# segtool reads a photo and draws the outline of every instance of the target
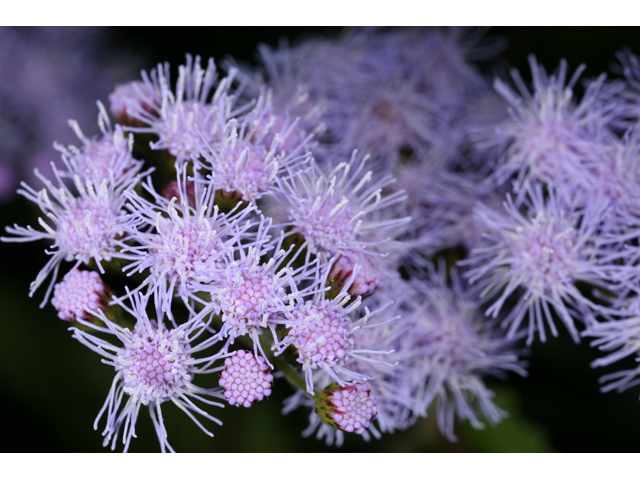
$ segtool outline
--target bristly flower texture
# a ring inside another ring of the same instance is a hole
[[[394,357],[400,360],[395,375],[411,378],[412,389],[411,396],[415,401],[413,417],[426,416],[428,407],[435,401],[437,405],[437,422],[442,433],[451,441],[455,441],[454,422],[456,416],[468,420],[476,430],[484,428],[480,414],[491,424],[497,424],[506,414],[492,402],[493,393],[485,385],[481,377],[489,375],[504,378],[507,372],[514,372],[526,377],[526,372],[514,349],[515,342],[504,337],[495,327],[495,322],[483,317],[478,304],[469,293],[465,292],[464,287],[455,270],[451,271],[452,284],[447,286],[446,270],[442,261],[437,270],[432,267],[405,286],[412,291],[407,303],[409,310],[403,319],[406,334],[399,338],[397,353]]]
[[[200,159],[200,165],[212,171],[208,177],[213,186],[248,202],[254,202],[265,194],[270,194],[275,187],[275,177],[280,172],[300,169],[309,159],[305,152],[304,148],[310,137],[298,142],[291,150],[285,150],[287,139],[293,135],[292,130],[296,127],[296,122],[281,122],[280,117],[276,116],[267,94],[262,94],[257,100],[254,108],[240,119],[236,118],[229,120],[215,142],[210,142],[205,135],[198,131],[199,154],[193,156],[194,161]]]
[[[102,103],[98,102],[99,112],[98,123],[103,136],[99,139],[89,139],[82,132],[77,122],[70,120],[69,124],[83,144],[81,148],[70,146],[66,148],[56,143],[55,148],[61,152],[63,160],[69,172],[76,172],[85,178],[91,180],[94,184],[98,184],[105,179],[111,179],[116,183],[131,170],[138,172],[142,167],[143,162],[134,159],[132,154],[133,146],[133,135],[125,136],[121,126],[117,125],[113,129],[106,111]]]
[[[100,136],[92,137],[69,120],[80,145],[55,147],[63,156],[50,179],[35,171],[44,186],[39,191],[23,183],[19,193],[41,208],[40,228],[8,226],[6,242],[48,241],[49,260],[30,286],[31,297],[45,280],[51,282],[45,295],[77,339],[115,369],[115,378],[94,425],[104,424],[104,444],[129,450],[142,405],[148,408],[162,451],[170,451],[162,408],[172,402],[209,436],[202,418],[221,424],[205,407],[226,404],[250,408],[286,380],[295,391],[284,403],[283,414],[301,407],[310,415],[302,433],[338,446],[355,433],[366,440],[407,428],[434,411],[441,435],[455,442],[454,426],[459,420],[479,429],[505,418],[484,378],[526,375],[522,344],[560,334],[560,321],[576,342],[585,335],[605,354],[592,366],[608,366],[628,356],[640,361],[640,100],[640,60],[630,53],[619,54],[624,78],[580,80],[584,65],[571,74],[564,60],[551,75],[530,55],[531,86],[514,70],[511,83],[497,77],[492,84],[470,60],[494,57],[500,44],[483,38],[484,29],[362,29],[351,29],[334,39],[305,39],[294,46],[260,47],[261,67],[228,62],[220,75],[213,61],[187,55],[172,84],[169,64],[160,64],[139,80],[118,86],[109,98],[116,125],[98,101]],[[602,378],[603,391],[640,386],[640,368],[622,368]],[[14,132],[14,119],[0,114],[0,122]],[[33,123],[27,117],[15,119],[16,125]],[[9,136],[16,146],[27,136]]]
[[[192,384],[195,375],[214,372],[209,366],[213,360],[219,358],[218,354],[201,358],[194,358],[193,354],[203,351],[214,343],[209,339],[193,345],[208,327],[199,317],[193,317],[187,322],[173,329],[166,329],[160,316],[157,321],[149,319],[146,311],[148,298],[138,293],[132,296],[131,309],[121,304],[137,321],[133,331],[118,326],[109,321],[101,310],[90,312],[106,323],[106,328],[97,327],[78,319],[80,323],[93,328],[104,334],[114,335],[122,345],[118,346],[91,333],[72,327],[73,337],[103,357],[103,363],[114,366],[116,374],[106,401],[94,423],[97,430],[99,421],[106,412],[106,426],[103,433],[105,447],[110,442],[113,451],[122,428],[124,451],[128,450],[131,439],[135,436],[135,426],[141,405],[147,406],[163,452],[173,450],[168,442],[162,414],[162,404],[170,401],[183,411],[209,436],[214,436],[192,415],[196,413],[216,423],[221,424],[219,420],[197,406],[192,400],[197,400],[209,405],[222,407],[224,405],[204,397],[224,398],[220,389],[205,389]],[[122,406],[126,393],[127,399]]]
[[[403,192],[384,194],[383,189],[395,181],[392,176],[375,178],[372,171],[365,170],[368,156],[361,157],[354,151],[349,162],[340,163],[327,175],[313,160],[310,168],[285,178],[279,179],[279,190],[276,194],[277,200],[286,208],[290,223],[293,227],[289,233],[301,235],[304,240],[303,248],[307,247],[309,253],[315,253],[327,260],[337,253],[356,251],[375,255],[394,234],[394,229],[407,222],[409,218],[383,218],[385,213],[389,214],[389,207],[393,207],[404,200]]]
[[[138,288],[148,287],[155,295],[157,303],[165,313],[171,315],[171,305],[174,289],[188,307],[192,301],[202,302],[194,293],[202,285],[210,284],[229,258],[233,258],[234,248],[242,242],[250,242],[253,237],[248,230],[253,222],[247,218],[253,211],[251,204],[241,209],[240,204],[230,213],[221,213],[214,203],[216,191],[202,183],[197,167],[193,168],[193,177],[188,177],[186,166],[177,166],[177,187],[180,195],[169,200],[156,192],[150,180],[142,185],[152,197],[153,203],[132,191],[127,194],[132,218],[137,218],[141,226],[131,231],[137,245],[126,246],[124,250],[133,261],[123,269],[130,274],[149,270],[149,275]],[[188,191],[191,182],[194,189],[191,207]]]
[[[289,256],[291,249],[286,250],[282,249],[283,236],[280,237],[273,243],[267,233],[271,224],[263,219],[256,233],[256,241],[249,246],[242,245],[236,249],[238,258],[230,262],[220,270],[216,281],[204,287],[204,291],[210,294],[212,300],[206,308],[221,317],[222,326],[216,337],[226,339],[225,350],[239,337],[248,335],[253,343],[255,356],[261,358],[271,365],[261,346],[260,337],[263,328],[268,328],[276,340],[275,328],[289,317],[295,306],[294,299],[301,296],[297,286],[312,270],[306,264],[295,271],[290,265],[292,260]],[[270,259],[266,259],[271,250],[273,250]]]
[[[115,179],[113,171],[109,169],[109,178],[96,183],[76,170],[60,171],[52,164],[56,185],[36,171],[36,175],[47,187],[37,191],[23,182],[19,193],[39,206],[49,223],[42,218],[37,219],[44,231],[38,231],[30,227],[6,227],[6,231],[18,237],[1,237],[4,242],[24,242],[45,239],[53,241],[52,251],[47,251],[51,258],[32,283],[30,289],[30,297],[47,277],[53,272],[51,282],[41,306],[45,305],[56,280],[60,265],[63,260],[76,262],[74,268],[82,263],[88,264],[91,260],[95,261],[101,273],[104,273],[102,262],[109,262],[115,258],[129,258],[128,255],[119,251],[129,239],[128,233],[136,221],[125,211],[126,192],[130,192],[140,181],[141,176],[136,168],[131,168]],[[72,178],[75,189],[70,188],[64,179],[68,177]]]
[[[361,303],[360,297],[353,299],[347,292],[357,274],[356,270],[350,280],[346,282],[338,294],[332,300],[326,297],[327,288],[324,288],[331,268],[331,261],[323,272],[318,269],[316,273],[316,290],[309,292],[310,299],[298,298],[298,302],[284,323],[287,329],[287,334],[274,348],[276,355],[280,355],[290,346],[294,347],[297,357],[297,362],[301,365],[305,377],[306,389],[309,394],[314,394],[314,370],[321,370],[334,381],[343,386],[370,380],[368,376],[343,366],[349,357],[367,360],[362,354],[384,354],[389,352],[379,351],[361,350],[354,347],[353,334],[367,325],[371,314],[368,308],[364,307],[364,313],[361,317],[357,310]],[[351,316],[353,311],[358,318],[354,320]]]
[[[567,197],[572,198],[583,177],[581,173],[583,161],[597,158],[614,137],[608,126],[611,119],[617,115],[618,104],[600,101],[604,76],[589,84],[580,102],[576,102],[573,90],[585,66],[581,65],[569,80],[567,62],[562,59],[558,72],[549,76],[533,56],[529,56],[529,61],[533,79],[533,92],[529,91],[517,70],[511,71],[518,93],[501,80],[496,78],[495,88],[509,104],[510,119],[479,129],[476,139],[481,147],[495,149],[502,161],[495,174],[496,181],[503,182],[513,174],[517,173],[517,186],[525,182],[525,177],[531,181],[550,182],[559,188],[568,187]]]
[[[210,58],[205,71],[201,68],[199,55],[194,58],[187,54],[186,65],[179,66],[179,74],[174,94],[170,84],[168,65],[159,65],[151,74],[152,78],[156,78],[161,90],[161,100],[159,105],[152,102],[133,103],[127,110],[129,116],[147,126],[141,127],[126,127],[129,131],[154,134],[158,136],[158,141],[149,143],[152,149],[166,150],[173,155],[178,163],[191,160],[192,155],[198,155],[199,149],[194,129],[196,126],[206,140],[210,142],[218,141],[226,122],[236,114],[231,110],[235,98],[229,93],[235,72],[218,82],[214,61]],[[215,86],[213,97],[209,101],[209,96]],[[145,85],[149,84],[145,75]]]
[[[546,324],[554,337],[558,334],[553,318],[552,311],[559,317],[575,341],[580,341],[575,321],[582,322],[586,313],[603,309],[584,296],[575,284],[580,280],[606,289],[608,285],[602,280],[607,270],[598,261],[606,252],[597,245],[598,231],[607,210],[607,204],[596,199],[587,207],[578,207],[566,202],[550,188],[547,199],[539,184],[527,189],[526,202],[527,212],[523,214],[514,204],[510,196],[505,203],[506,215],[479,206],[475,213],[485,227],[484,244],[477,246],[461,264],[470,268],[464,275],[481,289],[480,295],[487,300],[495,298],[485,314],[494,317],[507,308],[505,303],[516,291],[515,304],[501,323],[509,328],[507,334],[508,338],[516,338],[523,322],[528,316],[527,343],[531,344],[537,332],[541,341],[546,341]]]

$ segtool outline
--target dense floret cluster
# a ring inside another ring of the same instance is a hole
[[[113,119],[99,102],[99,138],[86,138],[77,122],[70,122],[82,145],[56,146],[63,160],[52,167],[52,177],[38,171],[39,189],[23,183],[19,193],[42,209],[37,227],[9,226],[4,242],[48,241],[49,260],[31,286],[31,296],[50,278],[43,305],[50,301],[78,340],[114,368],[115,378],[96,423],[105,418],[104,444],[130,446],[141,405],[147,406],[162,450],[171,451],[160,407],[172,402],[208,435],[213,435],[198,418],[220,423],[208,410],[226,404],[247,407],[268,398],[284,378],[296,392],[285,401],[284,413],[300,408],[309,410],[309,426],[302,432],[338,445],[350,434],[371,438],[405,429],[433,411],[442,435],[454,442],[456,421],[468,421],[474,429],[498,423],[507,415],[495,403],[485,377],[526,376],[526,347],[566,329],[576,343],[585,336],[608,355],[592,365],[609,365],[626,356],[640,358],[640,130],[640,60],[629,52],[620,54],[624,79],[586,79],[584,95],[574,93],[584,67],[570,74],[566,61],[551,75],[531,56],[531,86],[515,71],[509,78],[488,79],[471,59],[494,57],[500,44],[483,41],[475,29],[353,29],[334,39],[312,38],[295,46],[261,47],[259,67],[228,64],[223,72],[212,62],[188,55],[172,84],[169,64],[161,64],[138,80],[117,87],[108,99]],[[606,375],[603,390],[625,390],[639,383],[640,368]]]

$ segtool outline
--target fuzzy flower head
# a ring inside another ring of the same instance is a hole
[[[300,298],[284,324],[288,330],[286,335],[274,348],[276,355],[281,355],[290,345],[294,349],[305,376],[307,391],[310,395],[314,393],[314,371],[321,370],[329,377],[342,386],[354,381],[361,382],[369,380],[368,376],[344,367],[345,362],[350,358],[360,358],[367,360],[361,353],[384,354],[389,352],[369,350],[360,350],[354,347],[353,334],[367,325],[371,314],[368,308],[364,308],[364,314],[360,317],[360,311],[356,311],[361,303],[360,296],[353,300],[347,293],[352,281],[347,282],[332,300],[326,297],[327,278],[331,268],[330,264],[322,271],[317,269],[315,282],[316,290],[306,293],[311,297],[307,300]],[[360,318],[353,320],[352,315]]]
[[[94,424],[95,429],[102,415],[106,413],[106,427],[103,433],[105,447],[111,440],[111,448],[114,449],[120,430],[124,426],[123,436],[124,450],[128,449],[131,438],[135,436],[135,425],[140,407],[144,405],[148,407],[163,453],[166,449],[173,451],[168,442],[160,405],[170,401],[180,408],[209,436],[213,436],[192,414],[197,413],[214,422],[222,423],[194,404],[193,399],[215,406],[223,405],[204,398],[203,395],[222,398],[218,389],[206,389],[195,386],[192,382],[196,374],[208,373],[212,371],[209,367],[216,355],[204,358],[194,358],[193,354],[208,348],[212,341],[204,340],[197,346],[191,345],[206,329],[207,325],[194,316],[187,323],[171,330],[166,328],[161,319],[157,322],[149,318],[146,311],[148,297],[134,294],[131,308],[121,305],[137,320],[134,330],[124,329],[110,322],[102,311],[92,312],[106,324],[106,328],[91,326],[102,333],[114,335],[122,346],[117,346],[92,334],[73,327],[74,338],[105,358],[103,362],[114,367],[116,375],[107,399]]]
[[[73,269],[65,276],[63,280],[55,285],[51,303],[58,313],[60,319],[73,323],[78,319],[87,321],[93,316],[89,312],[104,308],[108,301],[106,288],[97,272],[77,269]]]
[[[249,248],[246,256],[229,264],[217,283],[211,286],[212,301],[222,318],[223,325],[220,334],[231,342],[237,337],[249,334],[257,348],[260,348],[258,336],[263,328],[268,327],[272,329],[278,324],[283,322],[285,318],[293,308],[293,302],[288,292],[289,290],[296,291],[294,271],[283,263],[289,251],[278,249],[271,259],[263,263],[260,260],[260,251],[254,248]]]
[[[499,422],[506,414],[491,401],[493,394],[483,383],[482,375],[502,376],[510,370],[524,376],[526,372],[513,350],[514,342],[507,339],[493,327],[493,322],[485,320],[477,305],[463,289],[463,285],[454,270],[452,277],[452,286],[447,285],[445,268],[442,263],[437,271],[434,267],[427,270],[428,278],[417,278],[405,287],[412,290],[412,296],[407,304],[409,308],[403,320],[407,327],[406,334],[399,339],[397,353],[400,363],[397,367],[397,375],[411,378],[413,387],[411,396],[415,402],[413,414],[417,416],[425,416],[429,406],[436,400],[438,425],[445,436],[454,442],[454,421],[456,416],[469,420],[475,429],[485,428],[476,409],[492,424]]]
[[[254,202],[263,195],[271,192],[275,187],[275,177],[282,169],[295,170],[308,160],[308,156],[304,154],[303,148],[309,139],[300,140],[291,150],[285,151],[285,143],[290,136],[294,135],[295,122],[289,124],[273,114],[273,109],[268,99],[263,96],[259,97],[253,109],[239,120],[234,118],[226,124],[218,142],[209,143],[204,135],[200,135],[200,156],[202,166],[212,171],[208,178],[215,187],[249,202]]]
[[[485,243],[472,250],[469,258],[460,263],[470,267],[466,275],[472,283],[477,283],[484,298],[498,297],[485,312],[495,318],[503,309],[506,301],[514,292],[518,292],[516,304],[503,321],[503,325],[509,326],[508,337],[513,338],[528,315],[528,343],[532,343],[536,330],[542,342],[546,340],[545,322],[553,335],[558,336],[553,319],[551,306],[577,343],[579,339],[575,322],[585,316],[580,313],[599,308],[584,296],[576,286],[576,282],[583,281],[606,288],[602,280],[605,270],[598,260],[605,252],[596,246],[598,228],[605,217],[606,203],[597,200],[583,209],[564,202],[551,189],[547,199],[543,194],[541,186],[530,187],[527,198],[528,213],[522,214],[509,197],[505,204],[506,214],[500,214],[487,208],[478,208],[477,217],[485,227]]]
[[[279,180],[280,189],[276,196],[279,203],[286,205],[292,233],[301,235],[309,252],[316,253],[328,258],[337,253],[355,251],[376,254],[372,251],[387,241],[397,227],[407,222],[409,218],[385,218],[386,208],[395,206],[404,200],[402,192],[383,195],[383,189],[394,181],[390,176],[375,178],[372,171],[364,171],[368,157],[359,157],[354,150],[350,162],[340,163],[327,176],[314,161],[310,168],[295,175]]]
[[[411,399],[412,382],[398,368],[396,349],[400,341],[408,332],[398,313],[398,305],[389,298],[397,300],[407,295],[407,287],[397,290],[392,282],[366,301],[367,305],[372,308],[368,317],[377,319],[375,324],[364,324],[349,337],[355,348],[345,359],[342,367],[369,379],[341,384],[321,369],[314,370],[313,377],[316,393],[312,398],[300,389],[285,401],[284,414],[300,407],[310,409],[309,426],[302,432],[305,437],[314,434],[318,440],[324,439],[328,445],[342,446],[346,432],[358,433],[367,442],[373,437],[380,438],[382,432],[392,433],[397,429],[407,428],[410,424],[408,420],[415,404]],[[342,392],[335,397],[338,402],[334,402],[334,392]]]
[[[557,73],[549,76],[531,55],[529,60],[533,78],[533,94],[527,87],[517,71],[511,73],[519,92],[513,90],[498,78],[495,83],[496,90],[510,105],[510,119],[488,126],[478,133],[477,140],[482,148],[496,148],[503,160],[496,173],[496,180],[503,181],[516,172],[520,185],[524,180],[525,174],[530,181],[550,182],[557,186],[565,184],[569,188],[581,184],[581,165],[585,159],[597,158],[613,137],[607,126],[618,108],[616,102],[600,102],[604,76],[589,84],[583,97],[578,103],[575,99],[573,90],[585,66],[580,66],[568,81],[567,63],[563,60]]]
[[[230,405],[242,406],[248,409],[255,401],[260,401],[271,394],[271,387],[273,380],[273,375],[269,372],[269,368],[265,360],[259,357],[255,357],[252,353],[242,350],[238,350],[234,355],[225,359],[225,366],[219,382],[220,386],[224,388],[224,396],[228,400]]]
[[[244,240],[250,240],[251,236],[247,231],[252,223],[245,218],[253,211],[250,206],[239,211],[235,210],[227,214],[220,213],[218,207],[214,205],[215,191],[203,185],[197,168],[194,168],[194,178],[187,177],[186,168],[178,166],[178,190],[180,195],[169,200],[156,192],[150,182],[144,183],[144,188],[154,199],[154,204],[133,192],[129,195],[131,213],[139,218],[142,227],[132,234],[139,245],[127,247],[133,261],[125,268],[131,272],[139,272],[149,269],[151,273],[139,288],[147,286],[154,291],[159,303],[165,312],[169,312],[174,289],[186,301],[188,297],[200,302],[193,294],[201,285],[205,285],[214,280],[216,274],[229,258],[233,258],[234,246]],[[194,206],[189,205],[188,182],[194,182]]]
[[[79,173],[83,178],[91,180],[94,184],[98,184],[105,179],[117,183],[128,173],[138,173],[142,167],[142,162],[134,159],[132,155],[133,143],[133,135],[125,136],[121,126],[117,125],[113,128],[102,102],[98,102],[99,111],[98,124],[102,133],[102,137],[98,139],[89,139],[84,135],[77,122],[70,120],[69,124],[83,144],[80,149],[74,146],[64,147],[56,143],[54,147],[62,153],[62,158],[67,168],[69,177],[74,172]]]
[[[199,55],[193,58],[188,54],[186,64],[179,67],[179,74],[174,94],[169,83],[169,65],[160,66],[152,72],[152,77],[156,77],[161,89],[161,101],[159,106],[147,104],[135,105],[128,109],[128,114],[146,127],[127,127],[130,131],[156,134],[159,140],[150,144],[152,149],[167,150],[179,162],[191,160],[191,156],[198,156],[199,149],[195,131],[196,127],[208,142],[216,142],[227,121],[232,117],[231,107],[233,100],[229,93],[234,73],[217,82],[217,74],[213,59],[209,59],[206,71],[201,68]],[[209,97],[216,83],[218,84],[210,102]]]
[[[128,258],[121,250],[129,237],[128,233],[136,221],[125,212],[126,192],[130,191],[140,182],[140,176],[133,170],[126,171],[117,182],[105,179],[97,184],[89,178],[84,178],[75,170],[68,172],[61,172],[52,164],[57,185],[48,180],[36,171],[37,175],[46,187],[38,191],[23,183],[19,193],[38,205],[49,222],[39,217],[39,222],[44,231],[38,231],[30,227],[7,227],[6,231],[18,237],[2,237],[2,241],[11,242],[24,242],[45,239],[54,241],[52,251],[47,251],[51,258],[32,283],[30,291],[30,297],[47,277],[53,272],[52,280],[42,305],[46,304],[48,297],[55,282],[60,264],[63,260],[87,264],[94,259],[101,273],[105,273],[101,262],[109,262],[115,258]],[[73,191],[66,183],[63,175],[73,177]]]

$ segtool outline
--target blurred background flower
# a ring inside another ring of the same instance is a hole
[[[32,175],[34,167],[49,175],[51,161],[61,163],[60,153],[52,148],[53,142],[80,145],[67,120],[76,119],[87,137],[98,133],[96,99],[108,104],[108,96],[117,84],[138,79],[140,69],[150,70],[162,61],[178,66],[186,53],[213,56],[218,64],[228,56],[240,63],[254,63],[259,42],[275,47],[283,36],[292,43],[318,35],[337,36],[341,29],[331,28],[190,28],[1,28],[0,37],[0,224],[35,224],[38,211],[26,199],[15,196],[18,181],[24,180],[39,188]],[[589,366],[600,354],[584,340],[576,345],[563,329],[556,340],[532,343],[528,378],[510,377],[507,383],[486,379],[487,386],[496,392],[496,405],[510,414],[499,426],[474,431],[467,423],[456,426],[457,443],[450,442],[438,432],[435,409],[411,428],[367,443],[359,436],[347,434],[341,451],[482,451],[640,451],[637,427],[640,423],[639,389],[603,394],[597,389],[600,375],[635,366],[634,359],[594,371]],[[38,302],[28,297],[28,287],[46,260],[42,241],[22,245],[0,243],[0,300],[3,330],[0,354],[0,420],[5,451],[103,451],[101,434],[91,428],[113,378],[112,368],[97,362],[94,354],[73,339],[51,305],[38,310]],[[175,409],[167,408],[164,415],[172,446],[179,451],[338,451],[313,438],[300,438],[308,423],[308,412],[300,408],[283,417],[282,402],[293,392],[283,379],[276,379],[271,396],[248,409],[227,408],[215,413],[225,424],[213,430],[215,437],[202,436],[196,426]],[[528,82],[527,54],[534,53],[538,62],[551,72],[566,57],[571,72],[583,62],[587,67],[581,78],[595,78],[616,62],[616,53],[626,46],[640,55],[640,30],[619,28],[502,28],[490,29],[489,36],[501,36],[509,42],[496,63],[479,65],[484,75],[506,77],[510,67],[518,68]],[[137,426],[138,439],[131,446],[131,451],[158,451],[157,441],[150,418],[141,416]]]

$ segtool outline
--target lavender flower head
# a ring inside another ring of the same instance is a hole
[[[304,148],[310,137],[297,141],[294,145],[286,143],[292,136],[297,122],[282,121],[282,116],[277,116],[265,93],[257,99],[255,107],[241,117],[229,120],[215,142],[209,142],[204,134],[199,132],[199,155],[193,155],[194,160],[201,159],[199,163],[205,168],[211,170],[209,177],[211,183],[214,187],[248,202],[254,202],[263,195],[271,193],[275,188],[275,178],[280,173],[300,169],[308,160]]]
[[[604,76],[589,84],[580,102],[575,101],[573,90],[585,66],[581,65],[567,81],[568,69],[566,61],[562,60],[557,73],[549,76],[532,55],[529,60],[533,78],[533,93],[528,89],[518,72],[512,70],[512,77],[517,88],[517,92],[500,79],[496,79],[495,88],[509,104],[510,119],[480,128],[475,135],[480,148],[494,149],[502,160],[494,175],[497,182],[503,182],[515,173],[519,190],[526,178],[530,181],[550,182],[558,187],[576,188],[582,180],[582,164],[584,160],[597,158],[612,139],[612,133],[608,127],[610,120],[617,115],[618,105],[614,102],[601,102]],[[574,190],[569,190],[566,195],[571,197]]]
[[[157,321],[150,319],[146,311],[149,298],[138,293],[132,296],[131,308],[120,304],[137,321],[133,331],[110,322],[101,310],[90,312],[105,323],[106,328],[86,324],[99,332],[115,336],[121,347],[91,333],[72,327],[74,338],[103,357],[103,363],[114,366],[116,374],[106,401],[94,423],[95,430],[101,417],[106,413],[106,426],[103,433],[105,447],[110,442],[113,451],[122,429],[124,451],[128,450],[131,438],[135,436],[135,426],[141,405],[147,405],[162,451],[174,451],[167,440],[167,434],[164,424],[161,404],[171,401],[190,418],[209,436],[214,436],[192,415],[196,413],[216,423],[221,424],[219,420],[197,406],[192,400],[197,400],[208,405],[223,407],[224,405],[204,397],[224,398],[220,389],[205,389],[192,384],[195,374],[205,374],[214,371],[208,366],[219,356],[216,354],[196,359],[193,354],[203,351],[214,343],[210,339],[201,341],[198,345],[191,346],[208,328],[199,317],[194,316],[187,323],[172,329],[166,329],[161,318]],[[124,393],[128,398],[123,405]]]
[[[460,263],[468,268],[464,275],[481,290],[480,295],[487,300],[494,299],[485,314],[495,317],[507,308],[507,300],[515,294],[515,304],[502,320],[502,324],[508,327],[507,338],[516,338],[523,323],[528,316],[527,343],[531,344],[537,332],[542,342],[546,340],[546,324],[554,337],[558,335],[552,311],[559,317],[577,343],[579,338],[576,322],[581,322],[587,312],[603,310],[577,289],[576,282],[581,281],[604,288],[608,286],[604,280],[607,269],[599,260],[606,252],[597,242],[599,228],[606,215],[607,203],[596,199],[589,206],[581,207],[567,203],[550,189],[546,199],[539,184],[527,189],[526,203],[528,212],[523,213],[515,205],[510,195],[505,203],[506,213],[502,214],[480,206],[475,213],[485,227],[484,242],[472,250],[468,259]]]
[[[65,147],[55,143],[55,148],[61,152],[63,160],[69,172],[77,172],[89,179],[95,184],[99,184],[104,179],[109,179],[116,184],[130,171],[138,172],[142,167],[143,162],[134,159],[132,154],[133,144],[133,135],[125,136],[121,126],[117,125],[113,129],[105,108],[102,103],[98,102],[99,113],[98,124],[102,133],[102,137],[98,139],[90,139],[85,136],[76,121],[70,120],[69,124],[83,144],[81,148],[73,146]]]
[[[309,299],[300,298],[284,324],[287,329],[287,335],[274,346],[275,355],[281,355],[290,345],[295,349],[297,361],[302,367],[305,379],[307,393],[314,394],[314,370],[321,370],[330,378],[342,386],[370,380],[368,376],[345,367],[345,362],[350,358],[368,359],[364,354],[384,354],[389,352],[362,350],[354,346],[353,335],[368,324],[371,313],[368,308],[364,308],[363,316],[357,310],[361,303],[360,297],[353,299],[347,294],[352,280],[346,283],[333,298],[327,298],[325,285],[331,268],[331,264],[321,272],[318,268],[315,283],[317,290],[308,293]],[[352,319],[352,311],[354,316],[359,318]]]
[[[49,221],[39,218],[38,222],[44,231],[39,231],[29,227],[6,227],[7,232],[17,237],[2,237],[1,240],[7,242],[24,242],[45,239],[53,241],[53,249],[46,252],[52,256],[30,287],[30,297],[48,276],[53,273],[51,282],[42,305],[46,304],[62,261],[76,261],[75,266],[94,260],[101,273],[105,273],[101,262],[109,262],[115,258],[128,258],[129,256],[121,251],[129,237],[129,233],[136,221],[125,212],[126,192],[131,191],[140,182],[139,166],[135,164],[116,179],[113,170],[108,170],[109,177],[97,183],[91,174],[88,178],[77,170],[78,164],[70,163],[71,170],[58,170],[52,163],[52,167],[56,180],[55,184],[36,171],[36,175],[47,187],[37,191],[23,182],[18,193],[37,204]],[[73,178],[73,187],[68,186],[66,178]]]
[[[201,302],[195,294],[201,287],[212,282],[228,258],[233,258],[234,246],[242,241],[250,242],[253,235],[247,231],[252,223],[246,217],[254,210],[250,205],[241,210],[237,208],[228,213],[222,213],[214,203],[215,191],[203,183],[197,167],[193,169],[193,177],[188,177],[186,166],[177,166],[177,186],[180,198],[174,197],[168,200],[156,192],[150,180],[142,186],[153,198],[153,203],[134,192],[128,194],[132,219],[137,217],[140,227],[133,229],[131,234],[137,245],[126,246],[125,250],[132,262],[123,269],[130,274],[149,270],[149,274],[138,288],[147,287],[154,292],[158,303],[165,313],[170,313],[174,289],[188,306],[190,301]],[[189,183],[193,184],[193,206],[191,206],[188,190]]]
[[[390,208],[403,201],[404,197],[402,191],[384,195],[383,189],[394,181],[390,175],[375,179],[372,171],[365,171],[368,156],[361,157],[354,151],[349,162],[340,163],[327,175],[313,160],[310,168],[288,177],[279,179],[279,189],[276,193],[276,200],[286,209],[292,228],[290,233],[300,235],[304,240],[303,247],[308,248],[308,253],[316,253],[327,259],[338,253],[353,251],[376,255],[376,250],[384,249],[384,244],[393,234],[394,229],[407,222],[409,218],[383,218]]]
[[[456,271],[452,271],[452,285],[447,285],[446,270],[442,261],[437,270],[433,267],[427,270],[427,274],[416,278],[405,288],[411,288],[413,294],[406,304],[410,309],[405,315],[406,334],[399,339],[398,353],[393,357],[399,359],[399,364],[396,368],[397,375],[408,376],[412,379],[413,418],[426,415],[428,408],[435,400],[439,429],[450,440],[455,442],[454,425],[456,417],[467,420],[477,429],[484,428],[481,415],[491,424],[497,424],[506,414],[492,402],[493,393],[485,385],[481,377],[488,375],[504,378],[507,372],[514,372],[526,377],[526,373],[515,349],[515,342],[503,336],[495,327],[496,323],[483,317],[472,294],[466,291]]]
[[[197,127],[206,140],[212,142],[217,141],[227,121],[235,115],[231,110],[233,99],[229,92],[233,80],[234,72],[217,83],[217,74],[213,59],[209,59],[206,70],[201,69],[199,55],[194,59],[188,54],[186,64],[179,67],[179,75],[174,93],[169,83],[169,65],[159,65],[151,74],[152,78],[157,78],[161,91],[162,98],[159,106],[151,102],[135,103],[127,109],[128,115],[146,126],[140,127],[128,127],[128,131],[156,134],[159,140],[150,144],[152,149],[167,150],[179,162],[190,160],[192,155],[199,155],[199,145],[193,128]],[[210,102],[208,98],[214,87],[216,87]],[[145,75],[145,84],[150,83]],[[147,87],[151,92],[153,87]]]

